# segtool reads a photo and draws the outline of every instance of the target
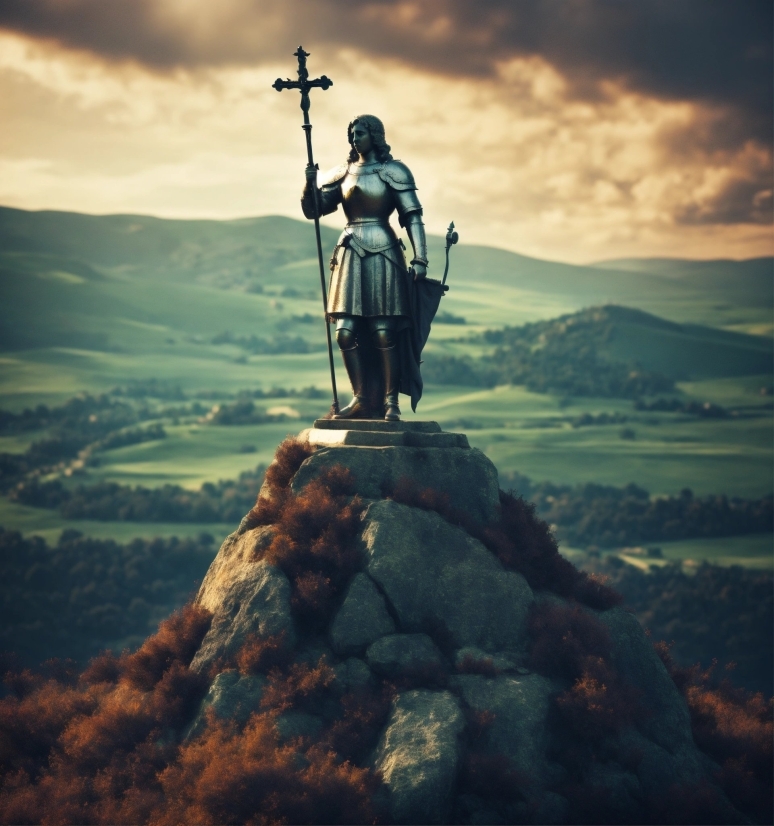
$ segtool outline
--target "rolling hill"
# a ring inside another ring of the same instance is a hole
[[[212,336],[227,330],[241,336],[254,333],[258,325],[272,334],[286,330],[299,310],[319,315],[319,280],[314,239],[308,223],[276,216],[228,221],[181,221],[129,215],[94,216],[60,212],[33,212],[0,207],[0,325],[3,349],[53,346],[120,351],[136,346],[138,323],[153,340],[155,329],[164,344],[171,335]],[[771,324],[771,285],[761,276],[767,262],[712,262],[708,269],[703,265],[679,278],[668,268],[630,261],[584,267],[534,259],[496,248],[461,244],[453,250],[446,311],[462,316],[474,327],[496,327],[546,319],[594,305],[612,303],[634,307],[676,321],[731,328]],[[443,238],[430,237],[431,276],[439,274],[443,260]],[[322,227],[324,249],[332,250],[338,232]],[[742,284],[741,300],[728,303]],[[298,328],[302,336],[311,329]]]

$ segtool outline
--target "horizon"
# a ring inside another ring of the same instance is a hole
[[[768,255],[758,255],[744,258],[722,257],[713,257],[707,258],[675,256],[624,256],[598,259],[591,261],[566,261],[556,258],[549,258],[526,254],[517,250],[491,244],[467,243],[461,239],[459,243],[465,246],[479,246],[547,263],[556,263],[569,266],[587,267],[630,260],[635,261],[676,261],[706,263],[719,263],[726,262],[740,263],[774,258],[774,251]],[[278,213],[271,213],[260,215],[248,215],[230,218],[204,217],[171,217],[138,212],[91,212],[49,208],[27,209],[0,203],[0,210],[7,209],[30,213],[52,213],[82,215],[87,217],[100,218],[122,217],[147,218],[160,221],[179,222],[190,222],[237,223],[273,218],[280,218],[306,225],[307,220]],[[337,226],[331,226],[330,222],[321,221],[321,225],[336,231]],[[429,236],[443,239],[445,233],[436,233],[430,232]]]

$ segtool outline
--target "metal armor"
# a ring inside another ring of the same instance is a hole
[[[348,222],[336,246],[341,246],[345,239],[357,253],[381,253],[394,258],[388,251],[401,244],[389,222],[390,215],[397,209],[400,225],[406,228],[414,250],[414,259],[427,263],[427,248],[422,215],[422,207],[416,194],[416,185],[408,167],[399,160],[366,164],[354,163],[343,164],[323,174],[317,193],[320,215],[335,213],[341,203]],[[313,192],[305,188],[302,199],[302,209],[307,218],[313,217]]]

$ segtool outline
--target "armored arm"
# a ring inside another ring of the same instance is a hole
[[[307,165],[305,172],[306,176],[306,183],[302,194],[301,205],[304,216],[308,219],[313,219],[315,215],[314,199],[317,198],[319,216],[330,214],[336,211],[341,200],[340,181],[344,174],[336,178],[335,171],[326,175],[321,187],[316,186],[317,170],[313,167]],[[343,172],[346,173],[346,167]]]
[[[414,254],[411,263],[414,269],[415,278],[425,278],[428,264],[427,244],[424,226],[422,219],[423,210],[417,195],[417,188],[410,170],[401,161],[392,161],[385,166],[380,174],[383,180],[389,184],[393,191],[400,224],[406,229]]]
[[[427,245],[424,225],[422,219],[422,210],[413,211],[406,216],[403,222],[408,234],[413,250],[414,256],[411,262],[417,279],[425,277],[428,264]]]

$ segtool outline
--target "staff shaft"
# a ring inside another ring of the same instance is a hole
[[[314,212],[314,221],[322,295],[329,360],[333,398],[333,412],[338,413],[339,409],[330,326],[327,315],[327,292],[323,258],[319,216],[319,205],[315,183]],[[312,126],[309,120],[308,110],[304,108],[304,123],[302,127],[305,133],[308,159],[308,163],[311,167],[315,166],[314,162],[311,135]]]

